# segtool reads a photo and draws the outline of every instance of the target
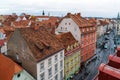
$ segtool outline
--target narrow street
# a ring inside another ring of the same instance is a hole
[[[101,38],[103,38],[103,41],[107,36],[108,39],[103,42],[107,42],[104,44],[108,47],[104,48],[100,48],[102,47],[96,49],[96,53],[91,59],[87,61],[85,65],[87,66],[85,67],[84,67],[80,74],[75,77],[74,76],[74,80],[92,80],[98,72],[98,68],[101,63],[107,63],[108,61],[108,57],[110,54],[114,54],[115,49],[114,46],[115,48],[114,39],[115,33],[115,29],[111,30],[111,32],[109,34],[105,35]],[[88,63],[90,64],[87,64]]]

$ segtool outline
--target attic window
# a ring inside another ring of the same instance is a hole
[[[71,23],[68,24],[71,25]]]
[[[36,43],[35,46],[41,51],[39,52],[43,52],[44,48],[44,47]]]
[[[17,75],[18,79],[21,75],[19,74]]]

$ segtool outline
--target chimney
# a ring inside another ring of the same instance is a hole
[[[77,17],[81,17],[81,13],[77,13],[77,15],[76,13]]]
[[[70,17],[71,13],[67,13],[67,17]]]

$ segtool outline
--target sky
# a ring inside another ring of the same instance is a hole
[[[4,0],[4,3],[3,0],[0,0],[0,14],[8,14],[15,13],[19,14],[24,12],[27,13],[37,15],[41,15],[43,10],[44,10],[46,15],[48,15],[48,13],[51,15],[59,16],[63,16],[66,15],[67,12],[75,13],[80,12],[83,17],[117,17],[118,12],[120,12],[120,0]]]

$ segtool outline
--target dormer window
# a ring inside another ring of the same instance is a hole
[[[37,42],[35,45],[40,51],[41,52],[43,52],[44,48],[43,46],[38,44]]]
[[[74,47],[75,48],[77,46],[75,42]]]
[[[68,52],[70,50],[70,46],[68,46],[67,49]]]
[[[41,41],[44,46],[48,49],[50,49],[51,46],[47,43],[43,41]]]
[[[73,45],[71,45],[71,51],[73,49]]]

